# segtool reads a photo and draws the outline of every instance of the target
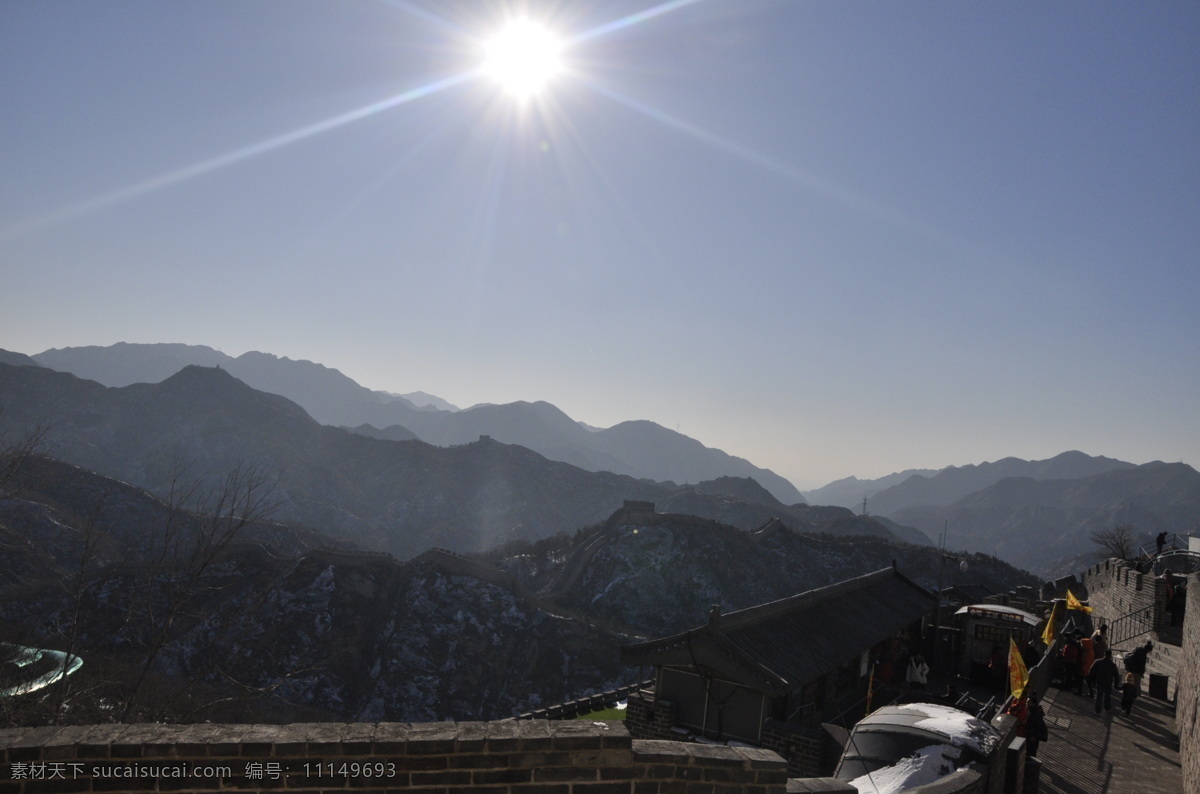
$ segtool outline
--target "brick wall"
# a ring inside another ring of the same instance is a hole
[[[665,699],[656,699],[651,692],[644,691],[630,695],[627,701],[626,717],[625,722],[630,732],[638,738],[671,740],[680,738],[678,734],[673,730],[676,722],[676,707],[672,701]]]
[[[1122,560],[1110,559],[1086,570],[1081,577],[1089,598],[1089,605],[1093,607],[1092,620],[1094,625],[1111,624],[1121,619],[1130,625],[1110,626],[1110,639],[1116,647],[1130,640],[1144,639],[1143,634],[1150,631],[1165,629],[1170,619],[1166,612],[1166,587],[1164,581],[1148,573],[1143,574]],[[1111,635],[1115,628],[1119,636]]]
[[[1183,786],[1185,791],[1200,791],[1200,617],[1200,574],[1193,574],[1188,579],[1188,599],[1183,631],[1182,656],[1178,670],[1176,723],[1180,741],[1180,758],[1182,766]]]
[[[632,740],[622,723],[508,721],[491,723],[226,725],[110,725],[0,729],[0,793],[9,794],[32,792],[148,791],[211,792],[259,788],[301,792],[349,790],[361,792],[405,791],[420,794],[463,791],[514,794],[782,794],[786,788],[785,762],[775,754],[762,749],[707,746],[657,740]]]
[[[827,768],[827,743],[831,742],[824,730],[817,725],[808,725],[802,726],[768,718],[763,725],[762,745],[768,749],[772,750],[788,761],[788,774],[795,777],[817,777]]]

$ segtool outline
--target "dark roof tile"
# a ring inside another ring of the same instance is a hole
[[[722,615],[718,620],[685,633],[621,648],[625,663],[709,668],[720,676],[771,694],[780,694],[798,688],[845,663],[932,611],[937,602],[936,597],[892,568],[886,569],[777,601]]]

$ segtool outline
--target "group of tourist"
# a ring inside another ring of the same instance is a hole
[[[1077,631],[1068,635],[1059,653],[1058,666],[1063,690],[1073,690],[1082,697],[1085,689],[1089,698],[1095,698],[1095,710],[1097,714],[1112,709],[1112,696],[1115,691],[1121,693],[1121,706],[1124,713],[1129,716],[1140,689],[1141,681],[1146,671],[1148,656],[1154,645],[1149,641],[1124,657],[1124,676],[1118,668],[1109,644],[1106,625],[1101,625],[1090,637]]]

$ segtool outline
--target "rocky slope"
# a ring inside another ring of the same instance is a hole
[[[977,583],[999,593],[1020,584],[1036,584],[1036,578],[987,555],[969,555],[966,573],[953,565],[942,568],[937,550],[868,536],[837,536],[799,531],[780,520],[750,534],[718,522],[677,514],[644,514],[620,511],[602,525],[579,535],[571,546],[557,552],[511,556],[502,561],[528,590],[551,596],[555,602],[627,633],[648,636],[668,634],[701,624],[713,603],[728,611],[778,599],[895,564],[909,577],[932,589],[938,584]]]
[[[118,720],[388,720],[493,719],[632,682],[638,674],[619,665],[619,644],[697,624],[712,602],[731,609],[781,597],[886,566],[892,559],[917,580],[930,585],[937,579],[937,551],[872,539],[799,534],[780,521],[754,534],[710,520],[624,509],[592,528],[482,561],[433,550],[402,564],[387,554],[330,549],[318,534],[260,520],[227,537],[203,531],[230,514],[224,501],[197,502],[198,513],[186,514],[138,489],[53,460],[31,459],[5,484],[0,514],[0,641],[67,650],[83,657],[85,666],[62,687],[30,701],[25,713],[9,710],[4,719],[44,721],[50,712],[78,722]],[[1030,578],[996,561],[975,557],[971,578],[1000,591]]]
[[[389,720],[494,719],[628,682],[629,674],[619,665],[615,637],[576,621],[553,616],[519,593],[506,573],[444,553],[429,553],[403,564],[388,555],[316,547],[329,541],[304,531],[260,522],[226,541],[204,544],[205,515],[185,515],[140,490],[55,461],[28,461],[0,504],[0,580],[0,641],[70,650],[84,658],[84,669],[70,679],[69,710],[77,721],[117,719],[318,719]],[[164,546],[190,550],[182,555],[161,553]]]

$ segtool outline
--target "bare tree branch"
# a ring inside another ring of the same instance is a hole
[[[1137,534],[1136,528],[1130,524],[1116,525],[1110,529],[1094,531],[1091,535],[1092,541],[1102,549],[1108,552],[1110,556],[1122,559],[1131,559],[1133,555]]]

